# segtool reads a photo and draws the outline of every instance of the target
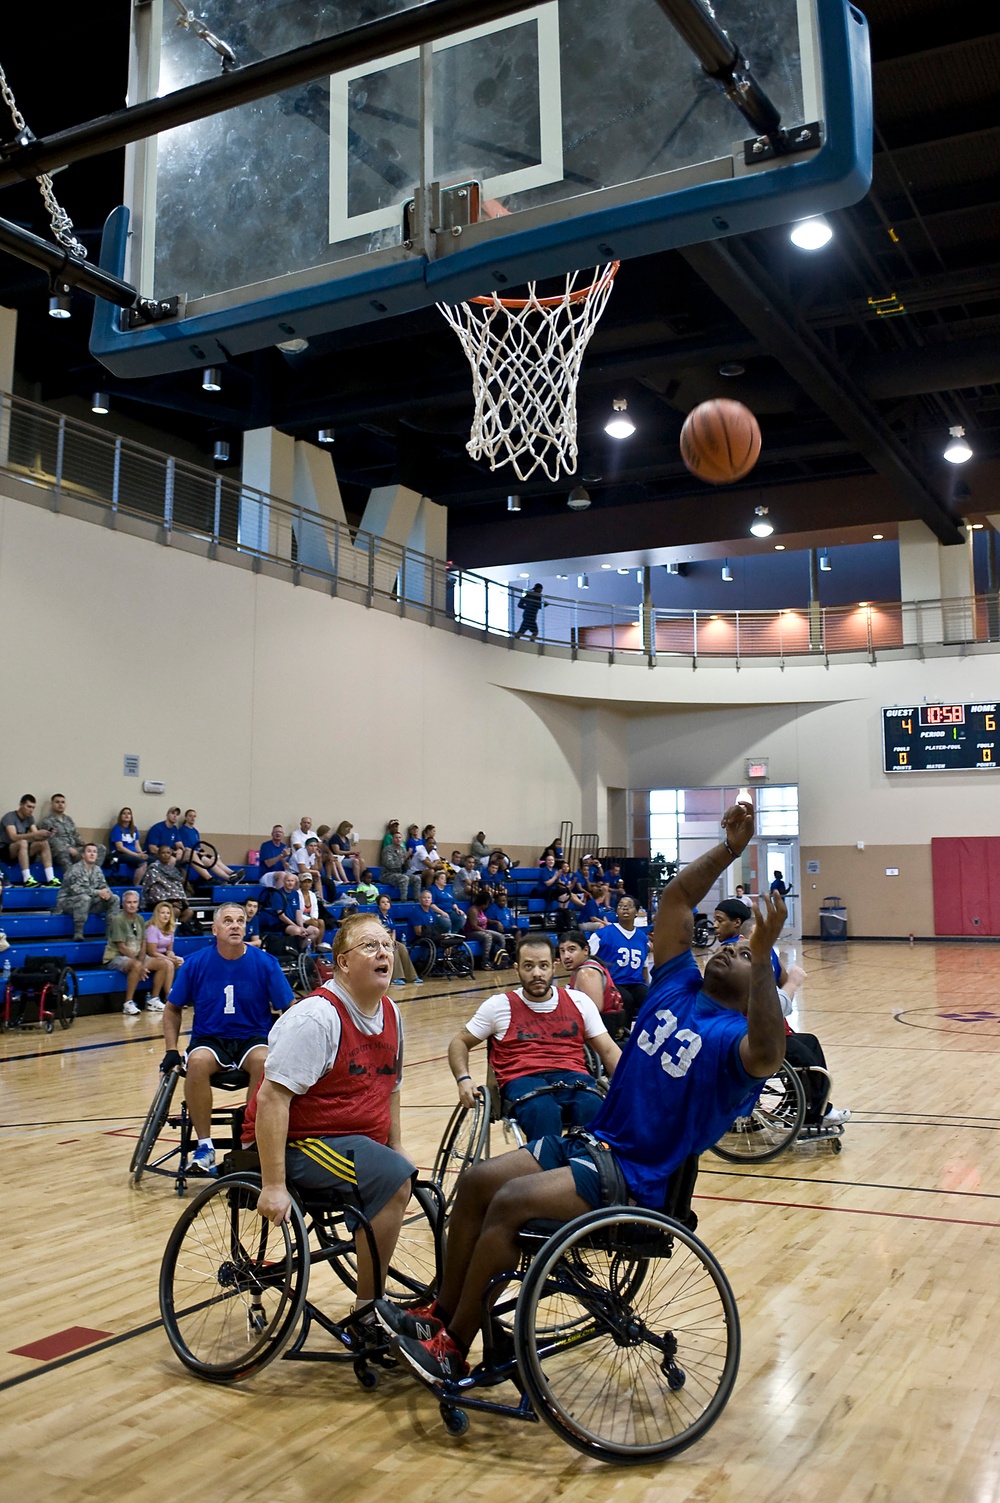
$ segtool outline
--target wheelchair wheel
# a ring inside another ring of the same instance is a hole
[[[779,1070],[766,1082],[758,1102],[749,1116],[737,1119],[729,1130],[712,1148],[712,1152],[727,1161],[735,1163],[766,1162],[775,1158],[793,1142],[802,1129],[806,1108],[805,1094],[797,1072],[784,1063]]]
[[[289,1221],[276,1228],[256,1211],[260,1184],[254,1178],[237,1176],[210,1183],[187,1207],[170,1236],[161,1266],[159,1297],[164,1327],[174,1352],[185,1366],[206,1380],[223,1383],[243,1379],[278,1356],[303,1312],[309,1276],[309,1257],[305,1223],[294,1202]]]
[[[465,941],[449,946],[446,953],[453,975],[460,978],[472,977],[474,970],[474,956]]]
[[[660,1213],[622,1206],[588,1213],[560,1229],[542,1247],[527,1271],[518,1300],[514,1334],[519,1373],[538,1415],[566,1442],[587,1455],[609,1462],[638,1464],[665,1459],[697,1441],[717,1419],[732,1392],[739,1364],[740,1332],[735,1299],[720,1266],[700,1241],[678,1223]]]
[[[437,1151],[431,1177],[441,1190],[447,1213],[453,1203],[459,1179],[463,1172],[481,1158],[489,1156],[490,1107],[485,1093],[477,1089],[475,1105],[470,1109],[458,1104],[453,1113]]]
[[[432,971],[437,960],[437,948],[433,940],[429,938],[416,938],[409,947],[410,957],[417,975],[422,979],[426,978]]]
[[[302,950],[297,957],[297,981],[300,988],[306,995],[314,991],[319,981],[319,972],[315,955]]]
[[[436,1186],[418,1184],[408,1205],[392,1260],[383,1280],[385,1297],[395,1302],[407,1304],[418,1302],[440,1281],[440,1224],[443,1220],[443,1204]],[[344,1225],[342,1213],[336,1212],[317,1217],[312,1223],[320,1245],[326,1248],[341,1243],[344,1250],[329,1260],[338,1277],[353,1294],[357,1288],[357,1265],[354,1242]],[[365,1233],[359,1228],[357,1236]]]
[[[140,1133],[129,1167],[133,1185],[139,1184],[154,1147],[167,1120],[173,1095],[180,1077],[176,1069],[171,1069],[161,1074],[157,1089]]]
[[[59,980],[55,1008],[55,1015],[60,1027],[65,1030],[71,1025],[76,1016],[78,985],[75,971],[68,967],[62,972]]]

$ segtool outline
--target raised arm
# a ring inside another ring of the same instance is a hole
[[[723,871],[743,852],[754,833],[753,811],[749,804],[738,803],[727,810],[722,819],[723,841],[687,865],[664,889],[660,898],[653,934],[653,964],[658,966],[691,948],[693,936],[693,910],[709,891]]]
[[[774,1073],[780,1066],[785,1054],[786,1032],[771,959],[772,946],[780,934],[787,916],[786,905],[777,891],[761,896],[754,928],[749,939],[751,955],[751,976],[747,1020],[747,1032],[740,1044],[740,1056],[745,1069],[754,1077],[765,1078]]]

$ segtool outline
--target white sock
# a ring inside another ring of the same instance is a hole
[[[49,881],[53,880],[55,876],[54,869],[50,866],[44,867],[46,879]]]
[[[209,1137],[205,1138],[199,1138],[198,1143],[199,1148],[202,1147],[207,1147],[214,1150],[213,1140]]]

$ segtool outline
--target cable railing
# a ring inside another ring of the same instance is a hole
[[[544,596],[537,622],[537,640],[519,636],[521,589],[474,571],[450,568],[445,561],[325,516],[313,506],[294,503],[28,400],[0,393],[0,471],[47,491],[53,511],[72,504],[74,512],[114,526],[124,517],[147,523],[162,544],[186,537],[207,554],[278,574],[352,600],[515,647],[614,662],[671,662],[827,660],[836,655],[863,656],[874,662],[880,653],[904,648],[953,647],[1000,642],[1000,603],[995,593],[945,600],[724,611],[629,607]]]

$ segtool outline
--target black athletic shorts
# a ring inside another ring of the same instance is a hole
[[[595,1209],[611,1205],[630,1203],[631,1196],[619,1165],[611,1151],[588,1133],[576,1129],[565,1136],[546,1136],[525,1144],[543,1171],[564,1167],[570,1167],[578,1195]]]
[[[192,1036],[187,1046],[188,1057],[194,1050],[202,1048],[207,1049],[217,1058],[220,1069],[242,1069],[245,1058],[254,1048],[267,1045],[267,1035],[256,1035],[243,1038],[224,1038],[219,1036],[199,1035]]]

